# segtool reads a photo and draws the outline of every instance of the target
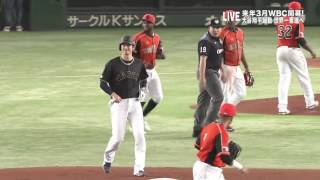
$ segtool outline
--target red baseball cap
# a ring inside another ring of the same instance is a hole
[[[143,20],[153,24],[155,24],[156,19],[154,15],[150,14],[145,14],[142,19]]]
[[[227,117],[234,117],[236,114],[236,106],[232,105],[234,104],[224,103],[220,108],[220,113],[219,111],[220,116]]]
[[[302,6],[300,2],[294,1],[292,3],[291,1],[288,5],[288,9],[291,10],[298,10],[302,9]]]

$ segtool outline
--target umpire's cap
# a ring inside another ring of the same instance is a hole
[[[131,37],[132,36],[126,35],[124,36],[122,36],[120,40],[119,46],[119,50],[121,50],[121,46],[122,44],[133,45],[135,44]]]
[[[210,25],[208,25],[214,28],[218,28],[222,27],[222,25],[220,19],[216,18],[215,18],[210,21]]]

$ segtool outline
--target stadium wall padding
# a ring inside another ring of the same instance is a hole
[[[30,18],[31,30],[57,29],[61,29],[65,28],[65,23],[64,23],[66,8],[66,0],[31,0],[30,9]]]

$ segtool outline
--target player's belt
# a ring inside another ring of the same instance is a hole
[[[241,64],[234,64],[224,63],[224,65],[233,66],[239,66]]]
[[[283,47],[294,48],[299,48],[299,46],[293,46],[281,45],[282,46],[278,46],[278,48],[281,47],[285,46]]]
[[[151,70],[152,68],[153,70],[155,66],[152,64],[145,64],[145,68]]]

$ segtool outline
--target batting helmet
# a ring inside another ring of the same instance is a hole
[[[142,19],[143,20],[153,24],[155,24],[156,19],[154,15],[150,14],[145,14]]]
[[[288,9],[291,10],[298,10],[302,9],[302,6],[300,2],[294,1],[292,3],[291,1],[288,5]]]
[[[220,107],[220,113],[219,111],[220,116],[225,117],[234,117],[236,114],[236,108],[233,104],[225,103]]]
[[[134,45],[135,44],[131,37],[132,36],[126,35],[122,37],[121,37],[119,45],[119,50],[121,50],[121,45],[123,44]]]

